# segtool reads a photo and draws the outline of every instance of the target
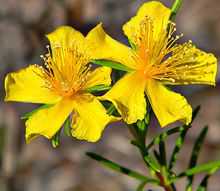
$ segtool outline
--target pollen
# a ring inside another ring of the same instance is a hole
[[[68,47],[68,48],[57,45],[58,46],[52,47],[52,53],[49,46],[47,46],[48,53],[41,56],[44,62],[44,67],[40,67],[43,71],[43,75],[41,76],[45,82],[45,87],[56,93],[63,97],[68,97],[73,96],[83,90],[85,84],[89,75],[90,65],[88,65],[89,59],[84,53],[79,52],[76,46]]]

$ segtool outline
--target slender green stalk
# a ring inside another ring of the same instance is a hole
[[[167,181],[167,177],[166,177],[163,175],[167,173],[162,173],[162,168],[154,159],[154,158],[149,155],[148,150],[146,147],[145,142],[144,142],[139,138],[141,137],[135,136],[137,133],[137,132],[135,133],[133,132],[139,130],[133,126],[128,126],[131,128],[129,128],[131,133],[135,139],[136,140],[132,142],[133,144],[133,145],[137,146],[147,167],[155,174],[159,181],[160,186],[164,188],[165,190],[166,191],[174,191],[174,190],[171,184]],[[163,155],[163,161],[166,157],[165,158],[165,144],[164,146],[162,142],[160,152],[164,152],[162,155]],[[142,186],[140,185],[139,190],[141,190],[140,188],[142,188],[143,184]],[[146,123],[147,127],[145,128],[148,128],[148,126]],[[165,170],[166,172],[166,167]]]
[[[174,20],[177,14],[177,13],[181,7],[182,3],[182,0],[175,0],[174,4],[172,5],[171,12],[170,20]]]
[[[136,179],[141,181],[142,182],[158,184],[158,181],[156,179],[152,179],[145,176],[135,171],[131,170],[116,163],[105,158],[101,156],[91,152],[87,152],[86,154],[91,158],[99,162],[105,166],[113,170],[121,173]]]

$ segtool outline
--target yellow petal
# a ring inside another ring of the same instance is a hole
[[[16,72],[10,73],[6,76],[5,81],[5,88],[6,94],[5,101],[16,101],[21,102],[40,103],[49,104],[58,102],[61,98],[45,87],[45,83],[42,77],[42,71],[38,66],[34,65],[31,65],[28,67],[20,70]]]
[[[65,99],[66,100],[61,100],[60,102],[55,105],[45,109],[42,109],[38,111],[26,121],[25,126],[26,124],[26,139],[27,143],[31,141],[34,138],[40,135],[44,136],[49,139],[53,137],[59,129],[60,129],[64,122],[72,111],[73,109],[73,102],[74,101]]]
[[[67,26],[62,26],[58,28],[53,32],[47,35],[48,40],[49,39],[51,47],[52,53],[53,64],[55,64],[58,68],[61,71],[66,70],[62,68],[67,68],[66,65],[72,65],[74,61],[74,63],[81,62],[86,62],[82,64],[86,64],[89,62],[87,62],[90,56],[89,53],[89,47],[88,47],[86,42],[85,41],[85,37],[78,31],[71,27]]]
[[[146,93],[150,102],[154,112],[161,126],[162,127],[179,120],[185,122],[183,123],[188,124],[191,122],[192,114],[192,109],[190,105],[189,105],[184,97],[179,94],[169,90],[159,82],[158,82],[154,80],[148,80],[146,86]]]
[[[147,16],[152,22],[153,26],[153,32],[154,40],[155,40],[159,39],[161,34],[165,32],[166,32],[167,26],[171,12],[171,10],[163,5],[163,4],[157,1],[152,1],[150,2],[144,3],[139,9],[136,15],[132,18],[123,26],[123,30],[126,36],[133,42],[135,42],[134,36],[134,32],[136,34],[138,38],[144,38],[142,33],[141,35],[141,24]],[[152,28],[149,28],[149,30],[152,30]]]
[[[128,47],[113,39],[107,34],[105,32],[102,27],[102,24],[100,24],[90,31],[86,37],[87,41],[90,45],[93,53],[93,59],[105,59],[115,61],[134,69],[137,67],[135,62],[134,62],[132,50]]]
[[[217,65],[217,60],[215,56],[213,54],[207,53],[198,49],[190,42],[181,45],[177,45],[177,46],[173,48],[172,55],[168,60],[161,64],[161,66],[165,65],[169,66],[163,77],[163,83],[168,84],[175,85],[182,84],[180,85],[195,84],[200,84],[215,85],[216,81]],[[173,80],[168,80],[171,79]]]
[[[100,139],[102,132],[107,125],[111,122],[115,121],[117,119],[113,117],[108,115],[107,114],[105,109],[102,105],[97,99],[97,98],[93,96],[90,94],[85,94],[75,101],[74,110],[72,118],[72,135],[78,139],[82,140],[86,140],[90,142],[95,142]]]
[[[84,41],[84,36],[78,31],[71,27],[67,26],[62,26],[60,27],[59,27],[53,32],[47,35],[46,35],[50,42],[51,46],[52,49],[58,47],[62,46],[63,47],[69,48],[73,46],[76,41]]]
[[[98,85],[107,85],[107,86],[111,85],[111,68],[107,67],[99,67],[97,68],[89,74],[89,76],[87,80],[84,89],[88,88]]]
[[[142,120],[144,117],[146,113],[146,102],[144,94],[145,85],[145,81],[135,72],[127,74],[123,77],[113,86],[111,90],[110,90],[103,96],[100,98],[102,99],[111,101],[115,106],[122,117],[128,124],[135,123],[138,119]]]

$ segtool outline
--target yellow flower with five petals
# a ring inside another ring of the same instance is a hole
[[[92,41],[97,50],[95,58],[117,61],[133,70],[124,75],[102,98],[112,102],[115,106],[125,121],[130,124],[143,119],[146,113],[146,106],[145,93],[153,110],[159,122],[162,127],[179,120],[187,124],[191,123],[192,109],[183,96],[168,89],[165,85],[207,84],[210,85],[215,85],[215,80],[217,69],[217,61],[214,55],[200,50],[193,45],[191,41],[181,44],[175,43],[180,36],[173,37],[173,33],[176,31],[175,24],[169,21],[171,10],[158,1],[151,1],[142,5],[135,16],[123,26],[123,31],[131,43],[132,49],[126,46],[113,39],[108,35],[104,31],[101,24],[92,30],[88,35],[88,40]]]
[[[50,42],[51,48],[51,52],[48,46],[48,54],[42,57],[46,66],[44,67],[37,65],[31,65],[16,72],[10,73],[5,77],[5,86],[6,94],[5,101],[13,101],[46,104],[51,104],[51,106],[37,111],[26,122],[26,141],[28,142],[39,135],[43,135],[49,139],[53,137],[68,117],[71,116],[71,131],[73,136],[77,138],[93,142],[99,139],[103,130],[107,124],[115,119],[107,114],[105,109],[98,99],[87,91],[88,88],[98,85],[111,85],[111,69],[106,67],[100,67],[92,70],[89,64],[92,53],[92,49],[87,42],[86,38],[81,33],[70,27],[62,26],[47,36]]]

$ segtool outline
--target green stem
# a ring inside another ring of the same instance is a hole
[[[177,14],[177,13],[179,10],[182,4],[182,0],[175,0],[175,1],[172,6],[171,11],[171,13],[170,20],[174,20]]]
[[[147,166],[148,167],[154,172],[159,181],[160,186],[164,188],[165,191],[174,191],[172,185],[167,183],[166,179],[160,171],[160,167],[159,166],[153,159],[149,154],[145,144],[140,138],[141,137],[136,136],[137,132],[135,132],[136,130],[133,126],[129,126],[129,129],[131,133],[135,139],[135,144],[133,145],[137,146],[141,154],[144,161]]]
[[[173,191],[173,189],[171,185],[167,185],[165,180],[161,173],[158,173],[156,174],[160,181],[160,185],[164,188],[165,191]]]

